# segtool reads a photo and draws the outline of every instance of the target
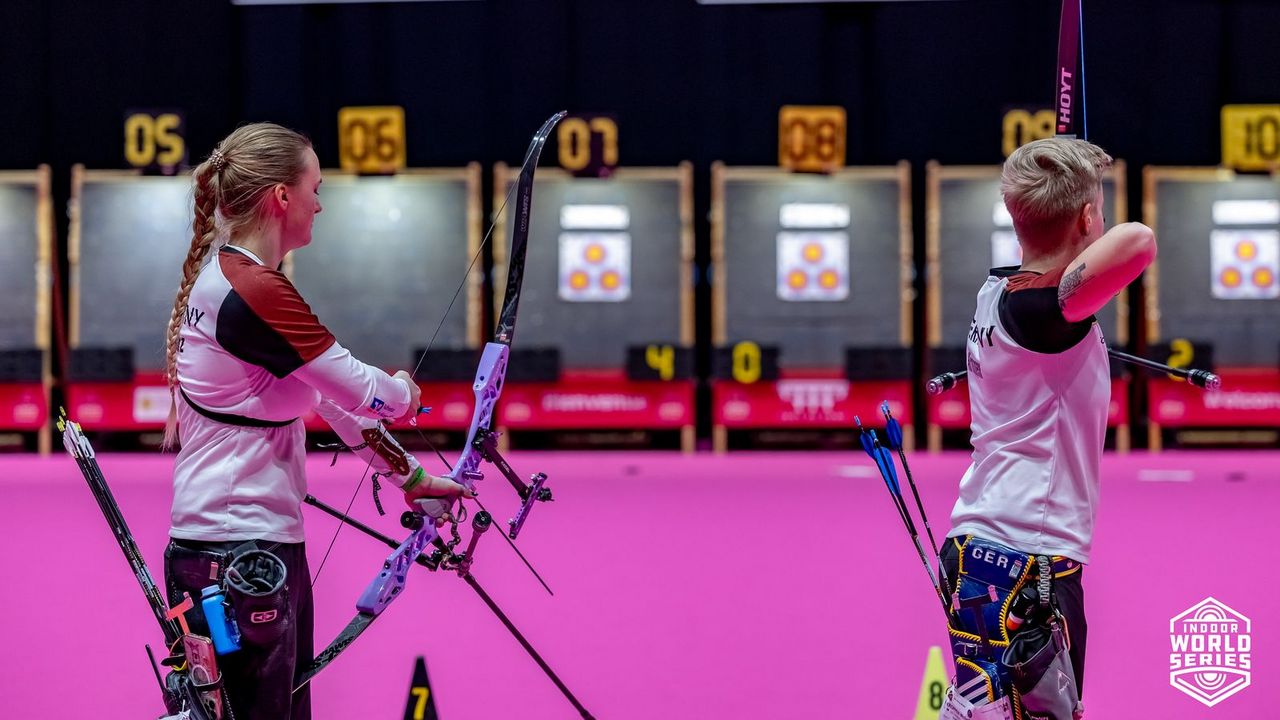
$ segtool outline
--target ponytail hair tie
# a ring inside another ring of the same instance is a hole
[[[225,168],[227,160],[220,149],[215,149],[209,157],[209,162],[212,164],[216,171],[220,172]]]

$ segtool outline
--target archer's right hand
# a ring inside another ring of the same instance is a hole
[[[410,396],[409,406],[404,415],[397,418],[397,422],[408,422],[412,420],[417,416],[421,403],[421,389],[408,372],[402,370],[395,373],[392,378],[400,380],[406,384],[409,390]]]

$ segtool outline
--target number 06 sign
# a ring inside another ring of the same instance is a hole
[[[405,117],[403,108],[398,106],[341,107],[338,114],[339,148],[340,166],[344,171],[362,174],[391,174],[406,166],[405,130]]]

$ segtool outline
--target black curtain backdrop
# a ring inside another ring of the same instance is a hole
[[[240,122],[269,119],[309,133],[325,167],[337,165],[336,113],[345,105],[396,104],[406,107],[410,166],[457,166],[473,160],[518,162],[533,130],[554,110],[611,112],[619,118],[622,165],[642,166],[694,161],[699,267],[705,272],[708,246],[709,164],[775,164],[778,108],[784,104],[832,104],[846,107],[849,117],[848,163],[858,165],[912,161],[917,258],[923,258],[924,163],[933,158],[947,164],[1000,163],[1001,116],[1009,106],[1050,104],[1059,0],[974,0],[725,6],[701,6],[693,0],[534,0],[241,7],[224,0],[20,0],[0,4],[0,122],[5,132],[0,169],[52,164],[60,238],[65,238],[69,167],[78,162],[93,168],[123,167],[123,114],[127,107],[180,107],[187,112],[187,140],[194,162]],[[1129,163],[1130,215],[1140,217],[1142,165],[1215,165],[1219,159],[1219,109],[1225,103],[1280,102],[1280,4],[1272,0],[1085,0],[1085,46],[1090,138]],[[699,338],[708,338],[706,274],[701,272]]]

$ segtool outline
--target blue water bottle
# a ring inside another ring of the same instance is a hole
[[[215,650],[218,655],[229,654],[240,649],[240,633],[229,605],[225,604],[225,597],[220,585],[210,585],[202,589],[202,609],[208,625]]]

